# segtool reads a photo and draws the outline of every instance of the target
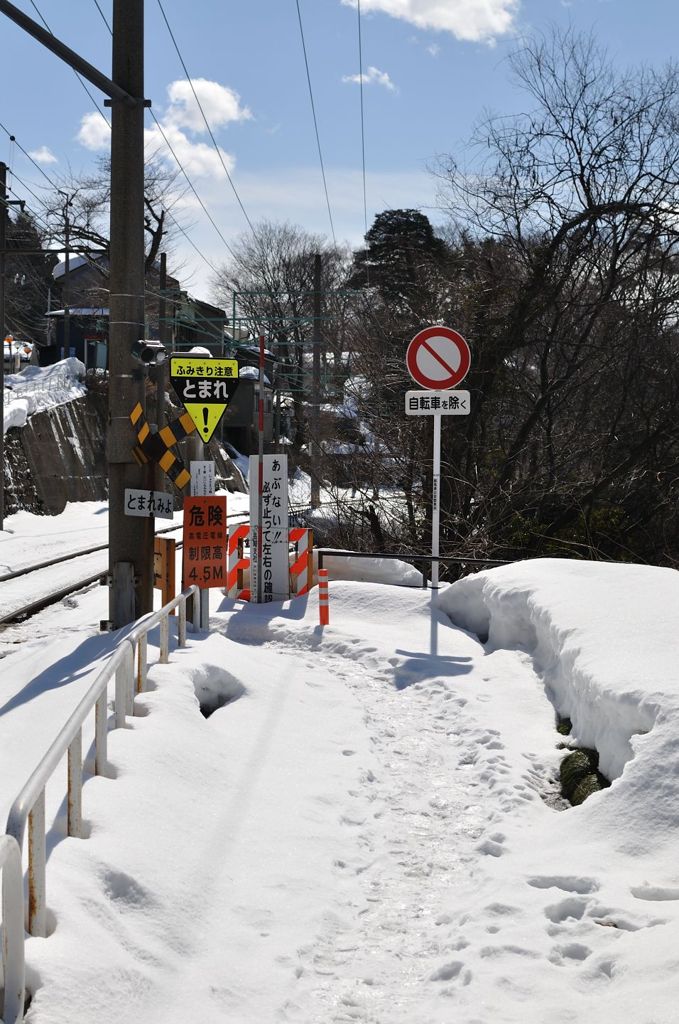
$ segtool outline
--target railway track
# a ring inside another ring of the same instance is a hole
[[[100,544],[82,550],[60,555],[48,560],[7,572],[0,576],[0,630],[24,621],[45,608],[101,580],[108,570],[107,544]],[[311,506],[290,507],[291,519],[303,515]],[[226,517],[234,522],[247,521],[248,515],[241,513],[235,513]],[[181,523],[157,531],[157,535],[175,532],[182,529]]]

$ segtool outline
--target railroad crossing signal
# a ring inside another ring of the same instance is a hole
[[[184,489],[190,480],[190,474],[179,457],[169,448],[194,431],[195,427],[191,417],[186,413],[173,423],[167,426],[157,433],[152,433],[149,425],[145,418],[141,403],[137,403],[130,415],[130,419],[137,432],[139,445],[134,448],[134,456],[141,465],[152,459],[157,461],[160,467],[179,489]]]
[[[194,423],[203,441],[208,442],[214,433],[239,383],[239,372],[238,363],[236,359],[173,355],[170,359],[170,380],[176,394]]]

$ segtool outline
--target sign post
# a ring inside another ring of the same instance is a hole
[[[444,326],[432,326],[421,331],[410,341],[406,353],[406,366],[411,377],[422,388],[436,390],[422,391],[407,391],[406,396],[406,415],[430,415],[434,417],[433,434],[432,525],[432,590],[438,589],[439,584],[440,500],[441,434],[441,415],[468,415],[470,410],[470,394],[465,391],[450,393],[464,379],[471,365],[471,353],[466,341],[458,332]]]

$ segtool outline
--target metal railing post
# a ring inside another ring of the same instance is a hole
[[[2,1009],[2,1018],[5,1024],[19,1024],[23,1019],[25,995],[24,931],[23,881],[20,849],[14,837],[8,835],[0,836],[0,870],[2,870],[2,913],[3,931],[2,956],[4,983],[4,1003]]]
[[[46,937],[46,860],[45,827],[45,793],[43,788],[28,816],[28,915],[27,930],[32,936]]]
[[[142,693],[146,691],[148,664],[147,639],[147,634],[143,633],[139,638],[137,642],[137,666],[136,693]]]
[[[81,838],[82,833],[82,729],[80,728],[68,748],[68,836]]]
[[[182,648],[186,647],[187,639],[187,624],[186,603],[186,599],[184,596],[178,607],[178,647]]]
[[[165,664],[169,663],[169,616],[166,614],[162,616],[159,624],[160,640],[160,655],[159,660],[161,664]]]
[[[97,700],[95,707],[95,775],[104,775],[107,765],[107,738],[108,716],[108,697],[106,689]]]
[[[126,667],[124,662],[115,669],[115,728],[124,727],[126,714],[127,700],[127,690]]]

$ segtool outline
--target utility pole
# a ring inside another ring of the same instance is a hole
[[[132,344],[144,336],[143,127],[144,96],[143,61],[144,0],[113,0],[113,71],[110,79],[9,1],[0,0],[0,11],[112,99],[111,158],[111,201],[109,383],[109,428],[107,440],[107,458],[109,466],[109,517],[110,621],[116,629],[152,609],[153,586],[153,519],[124,516],[124,488],[144,488],[144,475],[133,461],[132,449],[136,439],[128,415],[139,400],[144,405],[144,371],[132,359]]]
[[[115,630],[153,608],[153,518],[125,516],[124,494],[126,487],[144,489],[148,473],[135,463],[132,452],[136,438],[128,415],[139,401],[145,409],[145,389],[144,370],[131,356],[134,342],[144,337],[144,76],[144,0],[113,0],[112,81],[136,100],[134,107],[115,99],[110,102],[112,115],[111,156],[109,341],[109,426],[107,452],[109,468],[109,618]]]
[[[320,254],[315,254],[314,259],[314,291],[313,295],[314,303],[312,351],[312,399],[310,441],[309,449],[311,457],[310,475],[311,479],[311,493],[310,500],[312,508],[317,508],[320,504],[320,484],[321,452],[319,436],[320,432],[321,363],[321,319],[322,285],[321,274],[322,266]]]

